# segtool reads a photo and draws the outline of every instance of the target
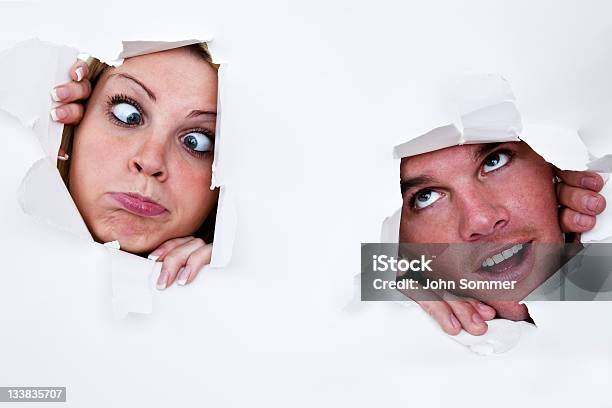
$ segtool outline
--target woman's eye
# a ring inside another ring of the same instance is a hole
[[[118,104],[114,105],[112,109],[112,115],[120,121],[127,125],[139,125],[142,121],[142,117],[138,109],[134,106],[128,103],[123,102]]]
[[[208,136],[203,133],[199,132],[191,132],[181,137],[181,140],[184,145],[191,150],[199,152],[209,152],[212,148],[212,142]]]
[[[418,209],[422,209],[429,206],[441,198],[443,195],[433,190],[423,190],[415,194],[414,201],[414,207]]]
[[[504,166],[510,161],[510,155],[506,153],[501,152],[497,152],[490,155],[486,158],[484,162],[483,169],[484,173],[487,173],[491,171],[495,170]]]

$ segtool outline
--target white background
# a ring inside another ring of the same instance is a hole
[[[237,199],[239,222],[232,264],[226,269],[200,275],[193,285],[155,294],[153,315],[132,315],[120,322],[111,318],[109,270],[105,251],[41,225],[20,212],[14,193],[25,171],[29,145],[3,134],[1,225],[2,281],[0,285],[0,386],[56,385],[68,387],[68,406],[375,406],[392,405],[507,406],[612,406],[607,390],[612,382],[610,304],[542,303],[540,328],[507,354],[480,358],[442,334],[421,310],[386,304],[364,304],[348,310],[344,307],[353,296],[353,276],[359,272],[360,243],[378,240],[381,220],[399,206],[398,163],[390,159],[393,144],[430,122],[440,78],[457,72],[498,72],[510,80],[525,121],[576,128],[600,122],[611,109],[611,4],[605,1],[481,1],[280,2],[243,0],[208,2],[0,2],[1,49],[33,36],[93,52],[119,48],[119,40],[214,36],[214,58],[229,62],[222,129],[224,177]]]

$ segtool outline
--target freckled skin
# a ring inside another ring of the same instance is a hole
[[[492,153],[505,149],[513,153],[508,164],[488,173],[483,172],[483,161],[474,161],[473,154],[481,145],[467,145],[451,147],[403,159],[400,166],[401,180],[426,174],[436,178],[440,182],[426,187],[441,193],[441,198],[419,211],[409,204],[411,193],[421,190],[423,186],[405,192],[400,227],[400,242],[411,243],[444,243],[465,244],[453,246],[435,261],[439,266],[428,277],[433,278],[452,279],[458,282],[460,278],[481,279],[474,274],[473,260],[478,258],[487,245],[497,247],[502,243],[526,242],[560,244],[564,242],[558,219],[558,206],[553,181],[553,171],[550,165],[524,142],[502,144]],[[514,292],[501,295],[517,300],[524,297],[554,272],[560,245],[552,245],[547,248],[536,247],[534,267],[529,275],[518,283]],[[526,318],[526,311],[515,302],[487,301],[504,317],[519,319]],[[461,294],[478,298],[478,292],[466,292]]]
[[[216,112],[217,92],[217,73],[207,62],[183,49],[176,49],[127,59],[121,66],[107,71],[101,76],[88,102],[83,119],[75,132],[69,179],[70,192],[89,229],[97,241],[104,242],[118,240],[125,251],[143,253],[150,251],[169,239],[192,235],[210,214],[217,201],[218,191],[210,189],[212,170],[212,152],[203,157],[196,157],[186,149],[180,138],[193,129],[206,129],[215,132],[215,116],[186,117],[193,109]],[[109,96],[124,94],[137,101],[144,111],[143,124],[135,127],[120,127],[110,117]],[[135,192],[151,198],[166,208],[167,212],[157,217],[144,217],[126,211],[110,196],[111,192]],[[129,80],[115,74],[124,73],[138,79],[156,95],[156,101],[152,101],[141,87]]]

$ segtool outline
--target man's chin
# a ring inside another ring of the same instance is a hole
[[[517,301],[487,301],[486,303],[495,309],[497,313],[497,317],[516,321],[520,321],[525,320],[530,318],[526,305],[518,303]]]

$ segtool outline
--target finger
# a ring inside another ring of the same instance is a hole
[[[466,301],[471,304],[474,308],[481,316],[483,320],[488,321],[494,319],[496,315],[496,310],[492,307],[482,302],[475,299],[469,298],[465,298]]]
[[[160,262],[164,260],[164,256],[171,251],[179,246],[184,244],[194,239],[195,238],[191,236],[187,236],[189,237],[184,237],[172,239],[165,242],[149,254],[148,259],[155,261],[160,261]]]
[[[184,266],[192,253],[205,245],[204,241],[199,238],[195,238],[182,245],[177,247],[165,255],[160,275],[157,283],[158,289],[162,290],[169,286],[171,286],[175,279],[180,268]]]
[[[71,104],[62,105],[55,108],[51,110],[50,114],[53,120],[60,123],[67,124],[75,124],[80,122],[83,116],[84,109],[82,105],[74,103],[69,103]]]
[[[556,169],[555,174],[566,184],[575,187],[582,187],[593,191],[598,192],[604,187],[604,180],[598,173],[589,171],[580,171],[562,170]]]
[[[72,66],[69,71],[70,75],[73,81],[80,82],[80,81],[88,76],[88,67],[87,63],[81,60],[77,60]]]
[[[54,101],[59,102],[67,103],[86,99],[90,96],[91,92],[91,84],[89,80],[85,79],[79,82],[69,82],[69,83],[57,86],[50,92]]]
[[[471,303],[447,292],[445,292],[443,300],[446,300],[452,311],[459,321],[464,330],[473,335],[482,335],[487,331],[488,327],[481,315]]]
[[[575,187],[560,182],[557,186],[557,195],[559,202],[562,206],[568,207],[578,212],[589,215],[598,215],[605,209],[606,205],[604,197],[592,191],[583,188]]]
[[[450,335],[456,335],[461,332],[462,326],[449,305],[444,300],[430,300],[426,301],[416,301],[423,309],[426,312],[437,322],[444,332]]]
[[[186,265],[179,273],[177,279],[177,283],[180,285],[185,285],[191,283],[202,269],[206,265],[210,264],[211,260],[213,245],[211,244],[207,244],[197,250],[190,255]]]
[[[570,208],[562,208],[560,211],[560,225],[563,232],[568,233],[582,233],[591,230],[595,226],[596,222],[596,217],[589,215],[580,213]]]

